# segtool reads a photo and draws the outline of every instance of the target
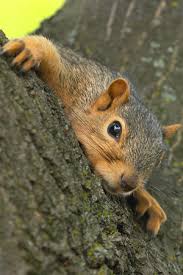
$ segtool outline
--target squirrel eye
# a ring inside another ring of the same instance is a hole
[[[120,123],[121,122],[116,121],[112,122],[108,127],[108,131],[107,129],[109,135],[116,139],[117,141],[120,137],[122,132],[122,127]]]

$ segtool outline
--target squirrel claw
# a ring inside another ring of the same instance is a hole
[[[11,64],[13,66],[17,67],[19,66],[24,62],[31,58],[31,52],[27,49],[26,48],[18,54],[13,60]]]
[[[2,49],[3,49],[3,53],[1,54],[7,54],[5,55],[13,56],[17,54],[23,50],[25,46],[25,44],[22,40],[16,39],[12,40],[11,40],[4,45]]]
[[[155,237],[157,235],[160,229],[161,224],[163,224],[166,220],[167,218],[165,212],[163,210],[156,201],[155,201],[149,209],[148,211],[149,217],[146,227],[148,232],[152,233]]]
[[[151,233],[152,235],[156,236],[159,231],[161,224],[165,222],[166,220],[166,215],[165,213],[158,203],[148,192],[143,189],[140,189],[135,192],[134,191],[134,196],[135,196],[137,200],[136,213],[138,214],[138,218],[142,216],[147,212],[149,216],[148,219],[146,227],[147,231]]]
[[[21,69],[21,71],[25,73],[32,69],[34,66],[35,68],[36,62],[34,61],[35,60],[31,58],[27,60],[23,65]]]
[[[161,220],[157,217],[150,217],[147,223],[146,228],[147,230],[151,235],[156,236],[158,234],[161,224]]]
[[[11,66],[16,68],[22,74],[26,73],[34,67],[38,67],[40,63],[40,59],[41,52],[38,47],[35,46],[36,42],[25,38],[26,39],[21,40],[19,39],[11,40],[5,44],[2,48],[1,53],[1,55],[5,54],[6,55],[14,57],[11,63]]]

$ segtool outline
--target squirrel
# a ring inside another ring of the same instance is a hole
[[[105,180],[104,188],[110,193],[125,196],[133,195],[137,199],[136,211],[139,216],[141,216],[148,212],[148,218],[146,226],[147,230],[156,235],[158,232],[162,223],[166,221],[167,217],[164,211],[156,200],[145,189],[145,184],[149,178],[154,168],[156,168],[164,157],[166,150],[164,140],[169,138],[181,127],[180,123],[162,127],[155,116],[146,108],[140,99],[134,87],[126,77],[118,72],[114,72],[104,66],[84,58],[75,53],[71,50],[60,46],[59,47],[45,37],[37,35],[32,35],[19,39],[11,40],[4,45],[1,50],[1,55],[13,56],[12,65],[18,68],[25,73],[34,68],[38,75],[54,92],[58,98],[62,101],[67,115],[70,121],[78,140],[84,148],[85,153],[95,172]]]

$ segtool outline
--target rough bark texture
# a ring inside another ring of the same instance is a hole
[[[171,148],[169,158],[171,169],[165,168],[160,175],[153,176],[149,187],[165,209],[169,218],[157,238],[151,238],[143,229],[143,222],[139,223],[130,208],[124,200],[117,200],[104,193],[98,178],[92,175],[70,127],[64,116],[62,108],[52,94],[33,73],[25,77],[21,77],[11,70],[4,58],[0,58],[0,216],[0,274],[9,275],[96,274],[100,275],[107,274],[182,274],[182,199],[182,159],[183,145],[181,132],[170,144]],[[127,70],[132,80],[136,82],[139,92],[164,123],[180,121],[182,117],[183,94],[182,96],[183,54],[182,16],[183,10],[183,3],[179,1],[141,1],[108,0],[102,1],[79,0],[75,1],[70,0],[61,12],[43,24],[39,32],[65,44],[119,71]],[[0,43],[5,38],[1,34]]]

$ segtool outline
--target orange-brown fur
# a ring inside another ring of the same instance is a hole
[[[72,67],[73,73],[69,71],[71,66],[69,62],[61,56],[54,44],[47,39],[41,36],[29,36],[19,40],[13,40],[4,45],[3,49],[3,53],[14,56],[12,63],[15,66],[19,66],[25,72],[29,71],[34,66],[39,75],[48,85],[62,101],[66,108],[66,112],[70,119],[78,139],[84,146],[86,153],[96,172],[106,180],[106,188],[109,192],[123,195],[133,193],[137,200],[136,212],[141,216],[148,212],[149,216],[147,227],[152,233],[157,234],[162,223],[166,221],[166,215],[158,203],[144,188],[143,173],[136,177],[137,180],[133,186],[131,191],[125,193],[121,188],[119,183],[122,174],[129,178],[136,174],[136,169],[133,164],[125,160],[127,153],[125,153],[125,145],[129,130],[129,126],[125,119],[117,114],[116,108],[127,103],[130,96],[130,86],[127,80],[123,78],[115,80],[99,94],[92,94],[86,94],[83,87],[87,87],[91,76],[89,72],[82,80],[82,89],[79,88],[80,82],[75,83],[76,89],[70,90],[69,85],[73,85],[70,79],[72,80],[72,74],[77,73],[81,69],[74,64]],[[114,141],[107,133],[107,125],[116,120],[120,121],[123,129],[123,132],[118,142]],[[180,125],[164,127],[163,131],[165,136],[169,137],[178,129]],[[63,85],[62,78],[68,79],[68,84]],[[75,90],[78,92],[75,94]]]
[[[147,212],[149,215],[149,217],[147,225],[147,229],[155,234],[157,234],[160,228],[161,224],[161,223],[165,222],[167,218],[165,213],[156,200],[145,190],[141,188],[137,189],[139,190],[134,191],[134,197],[137,199],[138,203],[136,207],[136,212],[141,216],[145,214]]]

